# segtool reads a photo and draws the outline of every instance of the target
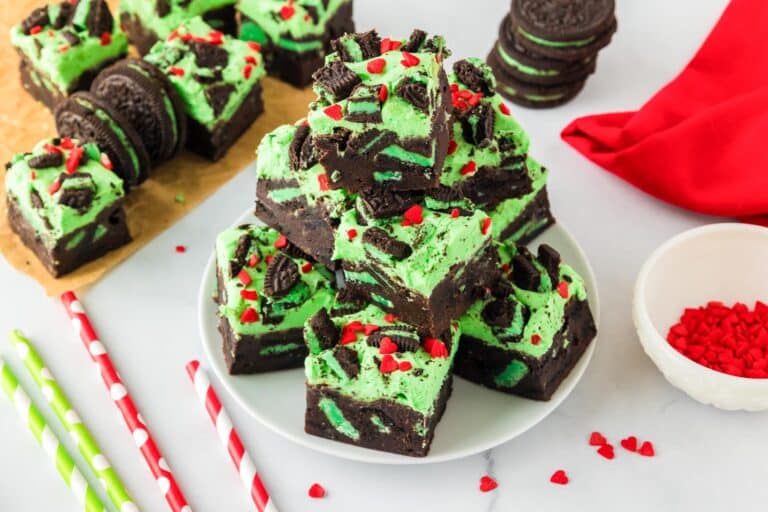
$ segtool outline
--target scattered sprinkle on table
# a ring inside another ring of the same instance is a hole
[[[554,484],[561,485],[567,485],[569,482],[569,478],[564,470],[561,469],[554,472],[550,478],[550,482]]]
[[[491,477],[487,475],[481,477],[479,487],[480,491],[484,493],[492,491],[498,487],[497,481]]]
[[[187,249],[186,246],[182,245],[178,245],[175,247],[175,251],[178,253],[185,253]]]
[[[317,499],[324,498],[326,494],[326,492],[322,485],[318,484],[319,483],[315,483],[310,486],[308,493],[309,497]]]

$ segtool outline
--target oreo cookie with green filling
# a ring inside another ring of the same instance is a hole
[[[514,103],[531,108],[552,108],[567,103],[581,91],[585,83],[584,79],[575,82],[552,85],[543,85],[527,83],[510,76],[499,73],[497,77],[497,92]]]
[[[161,71],[146,61],[135,59],[125,59],[98,74],[91,88],[92,92],[106,100],[124,116],[142,138],[152,161],[156,165],[175,156],[183,146],[186,141],[187,122],[183,104],[173,85]]]
[[[57,130],[61,136],[74,138],[87,142],[94,142],[106,154],[113,171],[124,180],[127,189],[144,181],[148,176],[151,165],[150,157],[142,139],[127,119],[108,102],[89,92],[80,92],[74,94],[57,107],[54,114]]]
[[[511,11],[511,30],[522,46],[540,56],[569,61],[577,61],[592,56],[609,43],[617,27],[614,0],[513,0]]]

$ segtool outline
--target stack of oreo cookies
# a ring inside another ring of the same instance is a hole
[[[595,71],[598,52],[608,44],[617,28],[614,0],[513,0],[510,12],[502,21],[499,32],[499,37],[487,60],[495,72],[498,82],[498,91],[509,100],[526,107],[543,108],[558,106],[574,98],[582,89],[588,77]]]

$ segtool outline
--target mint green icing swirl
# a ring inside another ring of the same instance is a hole
[[[371,402],[382,399],[391,400],[427,416],[435,412],[435,403],[446,380],[450,378],[453,361],[458,348],[460,331],[456,325],[451,327],[450,339],[449,356],[445,358],[432,358],[422,347],[412,352],[399,352],[392,355],[398,363],[406,361],[412,365],[412,369],[384,374],[380,371],[380,355],[378,347],[368,345],[364,334],[360,333],[356,342],[345,345],[357,352],[360,370],[356,377],[350,378],[335,358],[333,349],[321,350],[314,340],[310,327],[305,326],[305,340],[311,352],[305,361],[305,373],[308,386],[319,386],[337,391],[346,397],[362,402]],[[385,313],[377,307],[370,305],[361,311],[344,316],[331,318],[339,329],[353,321],[387,327],[408,326],[398,321],[392,323],[385,321]]]
[[[47,153],[44,144],[53,144],[53,140],[49,139],[37,144],[31,153],[22,153],[14,156],[5,178],[6,192],[10,200],[16,204],[25,220],[35,231],[46,248],[50,250],[63,238],[94,222],[102,213],[124,197],[123,182],[115,173],[104,168],[100,162],[101,155],[98,148],[93,144],[83,145],[87,157],[77,169],[77,175],[63,180],[62,177],[67,176],[66,162],[71,150],[60,148],[63,153],[63,163],[59,166],[40,169],[34,169],[29,166],[29,161],[37,156]],[[90,205],[84,212],[58,202],[63,192],[71,188],[81,189],[85,188],[90,189],[93,195]],[[56,191],[55,182],[62,184]]]
[[[237,4],[237,0],[168,0],[170,7],[169,13],[162,17],[158,16],[156,8],[158,0],[120,0],[119,13],[124,13],[137,17],[141,22],[142,26],[152,32],[159,39],[164,39],[181,24],[194,17],[204,15],[210,11]]]
[[[210,130],[222,123],[229,121],[253,89],[266,73],[261,53],[249,47],[247,43],[225,35],[220,46],[229,54],[226,65],[221,68],[221,80],[213,83],[202,83],[197,77],[211,77],[213,72],[212,68],[204,68],[197,65],[195,55],[183,39],[189,35],[197,37],[207,38],[214,29],[203,21],[199,16],[188,20],[178,28],[176,37],[156,43],[144,59],[165,72],[181,97],[188,115]],[[207,94],[212,88],[221,85],[231,86],[233,89],[221,111],[216,114]],[[246,78],[245,70],[248,65],[251,70],[250,75]],[[172,72],[180,69],[183,74]],[[255,59],[255,64],[247,61]]]
[[[90,36],[85,24],[77,21],[86,19],[92,2],[84,0],[80,2],[73,16],[74,24],[68,24],[56,31],[51,25],[42,27],[40,33],[24,35],[20,24],[12,27],[10,31],[11,44],[33,65],[35,74],[40,81],[41,85],[57,94],[66,95],[74,91],[74,87],[85,72],[97,69],[103,65],[126,54],[128,46],[127,37],[115,21],[108,44],[102,44],[101,36]],[[47,5],[50,20],[56,20],[60,9],[58,4]],[[63,34],[66,31],[73,32],[81,41],[72,47]]]
[[[334,297],[330,273],[319,264],[314,264],[308,272],[301,268],[311,262],[302,258],[291,258],[300,268],[300,281],[283,297],[276,299],[265,296],[263,292],[268,257],[277,255],[279,251],[274,245],[280,235],[276,230],[263,226],[246,225],[225,230],[217,237],[216,246],[217,269],[224,281],[225,300],[219,307],[218,315],[226,318],[237,338],[246,335],[257,336],[302,327],[305,321],[320,309],[331,305]],[[251,278],[251,283],[246,286],[238,277],[230,274],[230,262],[234,260],[238,242],[243,235],[250,235],[253,240],[245,259],[247,263],[253,254],[258,256],[259,261],[255,266],[243,265],[243,271]],[[250,306],[259,314],[259,321],[242,323],[241,316]],[[263,322],[264,312],[268,310],[274,315],[282,318],[273,324]],[[241,296],[242,290],[255,291],[258,295],[256,299],[249,299]]]

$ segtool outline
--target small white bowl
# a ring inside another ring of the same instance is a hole
[[[644,264],[636,282],[633,311],[635,327],[644,350],[671,384],[681,389],[697,401],[723,409],[754,411],[768,410],[768,379],[751,379],[732,376],[709,369],[685,357],[668,344],[666,338],[669,328],[677,322],[686,307],[698,307],[712,300],[720,301],[728,305],[738,302],[745,303],[751,310],[756,300],[768,301],[768,228],[736,223],[720,223],[689,230],[674,237],[657,249]]]

